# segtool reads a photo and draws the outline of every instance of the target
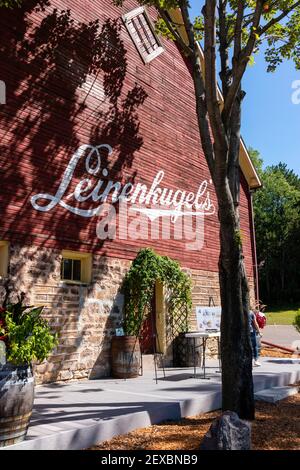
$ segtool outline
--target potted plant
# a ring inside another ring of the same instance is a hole
[[[135,260],[130,270],[125,277],[123,284],[123,291],[125,300],[122,326],[116,330],[116,335],[112,337],[111,348],[111,375],[115,378],[133,378],[138,377],[141,369],[141,354],[139,337],[144,317],[145,306],[141,303],[136,307],[132,288],[132,284],[134,284],[131,274],[134,269]],[[142,297],[139,292],[139,297],[141,300]]]
[[[20,442],[25,439],[32,411],[34,396],[34,377],[32,367],[32,361],[43,361],[57,344],[57,335],[51,333],[49,325],[41,315],[44,307],[34,307],[24,305],[25,294],[21,293],[16,303],[9,303],[6,298],[3,306],[0,310],[0,340],[1,346],[0,381],[0,447],[2,447]]]

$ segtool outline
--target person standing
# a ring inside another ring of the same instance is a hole
[[[249,325],[251,344],[252,348],[253,362],[253,366],[261,366],[261,364],[258,360],[259,355],[258,346],[258,340],[257,336],[259,335],[261,337],[262,335],[254,313],[251,309],[249,315]]]
[[[263,305],[260,301],[256,306],[254,312],[256,320],[260,330],[260,334],[256,335],[258,350],[258,356],[260,355],[261,347],[261,339],[262,335],[261,330],[265,327],[266,323],[266,316],[264,312],[266,305]]]

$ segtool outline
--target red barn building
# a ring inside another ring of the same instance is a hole
[[[125,274],[140,248],[147,246],[178,260],[183,269],[193,278],[193,305],[220,304],[218,280],[219,233],[216,198],[201,146],[196,116],[193,84],[187,64],[174,43],[156,36],[153,27],[155,10],[141,8],[132,0],[125,1],[122,7],[115,7],[111,1],[40,0],[23,2],[23,6],[12,11],[1,8],[0,79],[6,90],[6,103],[0,105],[1,217],[0,236],[0,285],[8,278],[16,292],[24,291],[31,304],[45,305],[45,315],[60,333],[60,344],[48,361],[37,368],[40,382],[104,376],[110,373],[110,339],[122,318],[123,297],[120,288]],[[260,182],[245,148],[241,143],[241,221],[246,267],[253,299],[255,280],[255,245],[250,193]]]

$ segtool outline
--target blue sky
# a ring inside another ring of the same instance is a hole
[[[267,73],[263,53],[261,52],[255,56],[255,65],[247,68],[243,83],[243,88],[247,93],[243,105],[243,116],[242,133],[246,144],[258,150],[263,158],[266,165],[275,164],[281,161],[287,162],[288,166],[300,175],[300,105],[292,104],[292,83],[296,80],[300,80],[300,72],[295,70],[293,63],[287,62],[281,65],[275,73]],[[193,15],[199,14],[204,0],[190,0]]]

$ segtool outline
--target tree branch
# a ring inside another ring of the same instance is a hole
[[[298,1],[293,4],[293,5],[286,9],[282,11],[282,13],[268,22],[266,25],[259,30],[258,34],[261,36],[273,26],[273,25],[278,23],[283,19],[294,9],[299,6],[300,6],[300,1]]]
[[[234,44],[233,63],[237,63],[242,46],[242,27],[244,16],[245,5],[245,1],[239,1],[238,6],[237,16],[235,28],[234,39]]]
[[[207,0],[203,9],[205,34],[204,41],[205,78],[205,83],[207,107],[214,140],[214,146],[216,149],[216,157],[222,153],[223,155],[227,153],[227,141],[221,116],[220,107],[218,99],[216,68],[216,0]]]
[[[220,76],[222,83],[222,89],[223,97],[227,96],[228,89],[230,85],[231,74],[229,67],[229,57],[227,37],[226,16],[226,12],[227,0],[219,0],[219,37],[220,47],[219,47],[221,66]]]
[[[257,40],[257,30],[259,26],[262,14],[263,8],[263,0],[257,0],[257,1],[252,23],[250,36],[246,45],[240,52],[238,61],[234,68],[233,79],[232,85],[229,88],[227,96],[224,100],[224,106],[222,116],[225,127],[227,129],[229,122],[233,104],[241,84],[241,81],[254,48],[255,44]]]
[[[198,46],[196,42],[192,23],[189,15],[188,4],[186,0],[179,0],[179,4],[185,28],[189,42],[189,46],[193,51],[192,63],[193,67],[193,77],[196,100],[196,109],[202,145],[206,160],[208,164],[212,178],[214,178],[215,166],[215,154],[210,132],[205,86],[201,68],[201,61]]]
[[[165,22],[170,32],[174,37],[176,41],[180,46],[182,50],[188,57],[192,57],[192,50],[186,45],[181,36],[178,32],[175,25],[175,27],[174,27],[172,22],[169,18],[169,14],[162,9],[163,8],[157,7],[158,12],[161,17]]]
[[[240,170],[239,157],[240,153],[241,131],[241,104],[245,94],[240,87],[237,94],[232,110],[230,121],[230,139],[228,157],[228,176],[230,188],[234,204],[237,209],[239,204],[240,194]]]

